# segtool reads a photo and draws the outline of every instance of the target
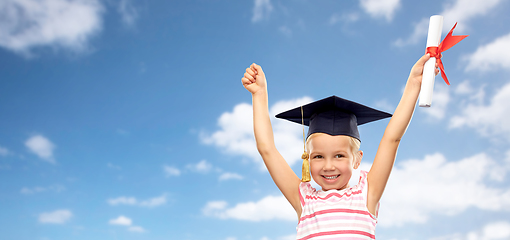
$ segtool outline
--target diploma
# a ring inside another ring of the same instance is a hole
[[[434,84],[436,73],[435,75],[435,70],[436,58],[432,57],[425,63],[423,71],[422,81],[419,99],[419,107],[431,107]],[[426,47],[438,47],[440,41],[443,23],[443,16],[435,15],[430,17],[429,27],[428,32],[427,43]]]

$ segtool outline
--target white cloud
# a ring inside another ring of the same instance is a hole
[[[400,5],[400,0],[360,0],[360,4],[363,10],[371,16],[371,17],[376,18],[384,18],[389,22],[392,20],[395,12],[399,7]]]
[[[454,91],[455,91],[456,94],[461,95],[468,95],[474,92],[474,88],[472,87],[470,82],[468,81],[464,81],[458,84],[457,85]]]
[[[442,83],[442,79],[440,82],[436,82],[434,89],[432,101],[432,106],[428,108],[420,108],[420,110],[434,119],[440,120],[444,118],[447,107],[450,100],[450,95],[449,93],[450,87],[443,82]]]
[[[226,112],[221,115],[218,120],[219,130],[211,134],[201,133],[201,141],[207,144],[214,145],[229,154],[244,156],[251,159],[263,169],[265,168],[262,160],[258,153],[253,133],[252,105],[245,103],[240,103],[234,107],[233,112]],[[275,141],[276,146],[291,167],[295,162],[299,162],[303,149],[302,126],[284,120],[273,118],[276,114],[310,102],[313,100],[307,96],[302,98],[276,102],[270,109],[271,122],[272,122]]]
[[[228,204],[224,201],[216,201],[208,202],[202,210],[204,215],[222,219],[232,219],[257,222],[261,221],[276,220],[295,221],[297,220],[297,216],[295,212],[284,196],[267,196],[257,202],[251,202],[239,203],[235,206],[231,208],[227,208]]]
[[[137,202],[136,198],[132,197],[127,197],[121,196],[123,197],[120,197],[112,199],[108,199],[107,201],[110,205],[114,206],[121,205],[136,205],[137,203]]]
[[[489,137],[499,136],[508,139],[510,142],[510,123],[508,120],[510,117],[510,105],[507,103],[510,102],[510,83],[506,83],[498,92],[496,92],[487,106],[480,102],[470,103],[465,106],[463,106],[460,114],[451,118],[450,123],[451,128],[469,127],[475,129],[483,136]]]
[[[252,22],[258,22],[269,18],[270,13],[273,11],[273,7],[270,0],[254,0],[254,6],[253,11]]]
[[[458,214],[469,208],[476,208],[489,211],[510,211],[510,189],[497,188],[485,183],[492,181],[502,181],[507,171],[496,164],[490,157],[483,153],[455,162],[448,161],[442,154],[437,153],[432,155],[428,155],[422,160],[415,159],[401,162],[395,166],[382,199],[379,220],[379,224],[384,227],[404,225],[406,223],[426,223],[432,214],[449,216]]]
[[[465,58],[468,63],[465,70],[468,71],[479,71],[484,72],[499,69],[505,69],[510,70],[510,33],[498,38],[492,42],[485,45],[479,47],[474,53],[469,55]]]
[[[0,156],[6,156],[10,154],[10,152],[7,148],[0,146]]]
[[[166,177],[177,176],[179,176],[181,174],[180,170],[174,167],[165,165],[163,168],[163,169],[165,173]]]
[[[109,224],[111,225],[115,225],[126,226],[128,231],[142,233],[146,231],[143,227],[137,226],[133,226],[132,223],[133,223],[132,219],[129,218],[122,215],[114,219],[109,220]]]
[[[257,150],[253,133],[252,106],[246,103],[242,103],[235,106],[232,112],[226,112],[221,115],[218,120],[219,130],[210,135],[203,133],[201,135],[202,142],[214,145],[231,154],[238,155],[243,155],[258,161],[259,159],[259,155]]]
[[[103,7],[100,1],[96,0],[4,0],[0,2],[0,46],[15,52],[30,57],[32,48],[43,46],[59,47],[76,51],[84,51],[87,47],[88,41],[93,35],[101,30],[101,15],[103,11]]]
[[[506,221],[501,221],[497,222],[492,222],[487,224],[480,229],[479,230],[471,231],[465,234],[460,233],[456,233],[444,236],[431,238],[430,240],[501,240],[510,238],[510,223]]]
[[[213,166],[205,160],[201,160],[201,161],[195,164],[188,164],[187,167],[189,169],[192,171],[202,173],[207,173],[212,170]]]
[[[132,224],[132,220],[131,219],[121,215],[121,216],[117,217],[119,218],[109,220],[109,224],[113,225],[117,225],[130,226]]]
[[[226,208],[228,204],[226,201],[211,201],[206,204],[206,205],[202,210],[203,213],[208,216],[214,215],[215,212],[220,211]]]
[[[426,38],[425,37],[427,34],[428,30],[429,20],[428,18],[423,19],[416,23],[413,23],[414,29],[413,27],[413,31],[410,36],[406,39],[398,38],[394,43],[394,45],[398,47],[402,47],[408,45],[417,44],[417,43],[422,41],[425,43]]]
[[[465,98],[458,103],[456,104],[461,105],[466,105],[468,101],[472,104],[476,104],[479,105],[485,102],[485,90],[486,84],[482,84],[481,86],[474,87],[469,80],[465,80],[465,81],[459,83],[455,85],[454,93],[459,96],[463,97]],[[460,108],[462,109],[464,106]]]
[[[56,163],[56,162],[53,156],[53,152],[56,146],[48,139],[41,135],[36,135],[31,137],[25,142],[25,146],[33,153],[43,160],[52,163]]]
[[[394,104],[389,103],[387,99],[383,99],[378,101],[374,104],[375,107],[384,111],[391,112],[393,112],[395,110],[396,106],[392,105]]]
[[[444,18],[443,29],[443,33],[449,32],[456,22],[460,23],[456,28],[455,33],[461,33],[464,29],[468,28],[468,22],[474,18],[480,16],[484,16],[497,6],[503,0],[489,0],[485,1],[471,0],[457,0],[451,4],[446,5],[441,14]],[[415,44],[422,41],[425,43],[427,33],[428,31],[429,17],[421,19],[418,23],[413,24],[415,25],[413,33],[406,39],[397,39],[394,44],[399,47],[412,44]]]
[[[510,223],[505,221],[501,221],[499,222],[495,222],[485,225],[483,229],[477,235],[481,236],[477,239],[485,240],[500,239],[510,239]]]
[[[167,201],[166,194],[161,195],[163,196],[156,197],[149,199],[141,201],[139,201],[134,197],[127,197],[123,196],[116,198],[109,199],[107,200],[108,204],[113,206],[122,205],[140,206],[143,207],[156,207],[165,204]]]
[[[163,196],[153,198],[143,201],[141,201],[139,205],[145,207],[156,207],[165,204],[167,200],[166,199],[166,195],[161,195]]]
[[[232,179],[237,180],[242,180],[243,178],[244,177],[236,173],[232,173],[226,172],[222,174],[221,174],[219,178],[219,181],[232,180]]]
[[[445,6],[445,8],[441,14],[444,18],[444,23],[443,32],[447,32],[454,26],[455,22],[462,23],[456,27],[456,31],[461,32],[468,27],[468,22],[472,19],[479,16],[483,16],[491,12],[499,3],[504,2],[501,0],[486,0],[482,1],[474,0],[457,0],[451,4]]]
[[[64,210],[57,210],[52,212],[42,213],[40,214],[38,219],[40,223],[57,224],[63,224],[70,220],[73,215],[71,211],[63,209]]]
[[[60,192],[65,190],[65,187],[60,185],[51,185],[53,186],[45,187],[32,187],[34,188],[23,187],[20,191],[20,193],[28,195],[37,193],[49,191]]]
[[[117,9],[119,13],[124,24],[128,26],[133,26],[138,17],[138,12],[136,8],[132,5],[131,0],[120,0]]]

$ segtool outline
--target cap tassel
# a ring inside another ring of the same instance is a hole
[[[304,152],[301,158],[303,159],[302,172],[302,177],[301,181],[303,182],[307,182],[311,181],[310,170],[309,158],[309,154],[306,151],[306,142],[304,128],[304,126],[303,109],[301,105],[302,124],[303,128],[303,134]]]
[[[308,153],[304,152],[302,155],[303,162],[302,169],[302,177],[301,181],[303,182],[307,182],[311,181],[309,166],[309,157]]]

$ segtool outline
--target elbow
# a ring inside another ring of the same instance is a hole
[[[270,153],[274,148],[267,144],[257,144],[257,149],[259,153],[261,156],[265,156],[269,154],[270,154]]]
[[[264,159],[264,157],[268,155],[269,153],[269,151],[268,150],[264,150],[258,149],[258,151],[261,157]]]
[[[386,142],[392,144],[398,144],[396,145],[400,144],[402,137],[402,136],[388,136],[384,138],[384,142]]]

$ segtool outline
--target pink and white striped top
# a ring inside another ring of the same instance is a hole
[[[309,183],[300,183],[299,187],[302,212],[297,228],[297,240],[320,239],[375,239],[375,231],[377,218],[368,211],[366,204],[368,184],[366,171],[361,171],[361,175],[359,183],[355,186],[341,190],[316,191]]]

